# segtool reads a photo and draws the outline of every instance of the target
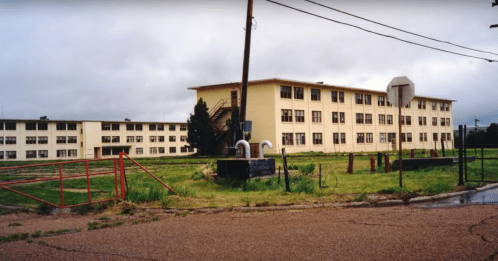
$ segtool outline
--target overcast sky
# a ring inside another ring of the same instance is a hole
[[[122,120],[126,117],[136,121],[186,121],[196,102],[196,93],[186,87],[241,81],[247,5],[247,1],[240,0],[198,1],[159,1],[82,1],[67,3],[63,1],[0,1],[0,103],[3,107],[3,118],[36,119],[45,115],[52,119],[95,120]],[[416,95],[436,97],[457,100],[454,104],[454,126],[461,124],[473,125],[473,118],[481,119],[483,125],[498,121],[498,64],[437,51],[383,37],[301,13],[261,0],[255,0],[253,14],[256,25],[252,33],[250,68],[249,79],[281,78],[379,90],[384,91],[393,77],[406,76],[414,82]],[[315,0],[320,3],[373,20],[420,34],[472,48],[498,53],[498,28],[490,29],[490,24],[498,24],[498,7],[491,8],[491,1],[407,1],[347,1]],[[333,19],[363,27],[367,29],[450,51],[497,60],[498,55],[475,52],[413,36],[364,21],[299,0],[285,1],[280,2]]]

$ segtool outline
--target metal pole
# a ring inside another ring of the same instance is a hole
[[[459,135],[460,139],[459,148],[459,181],[458,185],[461,186],[465,185],[464,184],[463,179],[463,141],[463,132],[462,125],[459,125]]]
[[[319,164],[319,188],[323,187],[321,185],[321,164]]]
[[[481,151],[481,170],[482,182],[484,182],[484,173],[483,168],[484,170],[483,164],[484,158],[483,154],[483,150],[484,144],[482,144]]]
[[[401,135],[402,137],[401,117],[402,97],[402,86],[398,87],[399,99],[399,113],[398,117],[399,127],[399,162],[398,166],[399,170],[399,186],[402,187],[402,139]]]
[[[466,125],[464,125],[463,136],[464,134],[464,165],[465,163],[464,168],[465,180],[467,181],[467,150],[467,139],[466,135],[467,135],[466,129]]]
[[[241,107],[239,116],[240,122],[246,121],[246,108],[247,96],[248,76],[249,68],[250,46],[251,39],[252,23],[252,18],[253,0],[248,0],[247,16],[246,21],[246,26],[245,31],[246,29],[245,44],[244,52],[243,71],[241,91]]]

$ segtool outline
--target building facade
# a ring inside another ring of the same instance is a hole
[[[325,152],[359,152],[392,150],[398,147],[398,110],[387,102],[386,92],[348,87],[288,80],[274,78],[263,80],[250,81],[248,85],[246,119],[252,122],[251,143],[257,143],[268,139],[273,145],[273,149],[265,149],[269,153],[279,153],[283,147],[289,153],[316,151]],[[415,96],[410,105],[401,110],[403,149],[440,149],[442,139],[446,149],[453,149],[453,135],[452,100],[419,96]],[[210,115],[216,116],[217,126],[223,125],[230,113],[219,114],[223,107],[240,106],[240,82],[234,83],[193,87],[188,89],[197,91],[197,99],[202,98],[210,109]]]
[[[194,153],[194,149],[188,147],[187,138],[187,124],[185,123],[113,121],[71,121],[37,120],[0,120],[0,160],[64,160],[87,159],[115,157],[123,151],[132,157],[154,157],[188,155]]]

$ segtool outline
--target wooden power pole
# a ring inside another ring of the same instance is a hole
[[[239,117],[241,124],[241,128],[246,119],[247,96],[248,78],[249,67],[250,47],[251,38],[252,24],[252,18],[253,0],[248,0],[247,14],[245,32],[246,30],[245,43],[244,53],[243,70],[242,80],[241,93],[241,97],[240,112]]]

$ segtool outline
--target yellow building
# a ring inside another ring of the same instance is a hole
[[[398,142],[398,109],[387,103],[386,92],[318,83],[303,82],[274,78],[269,79],[250,81],[248,85],[246,120],[252,121],[251,143],[257,143],[268,139],[273,145],[273,149],[265,149],[266,153],[278,153],[285,147],[287,153],[315,151],[324,152],[357,152],[393,150]],[[403,149],[426,149],[441,148],[441,139],[446,149],[453,149],[453,137],[452,100],[419,96],[415,96],[410,105],[402,110],[402,129]],[[229,112],[235,105],[240,106],[240,82],[194,87],[187,88],[197,92],[197,99],[202,98],[207,104],[213,124],[219,131],[226,130],[225,122],[230,116]]]
[[[153,157],[183,155],[189,155],[194,153],[194,149],[189,147],[187,141],[187,124],[171,122],[142,122],[120,121],[73,121],[47,120],[43,119],[37,120],[5,120],[0,120],[0,161],[5,160],[71,160],[116,157],[122,150],[132,157]]]

